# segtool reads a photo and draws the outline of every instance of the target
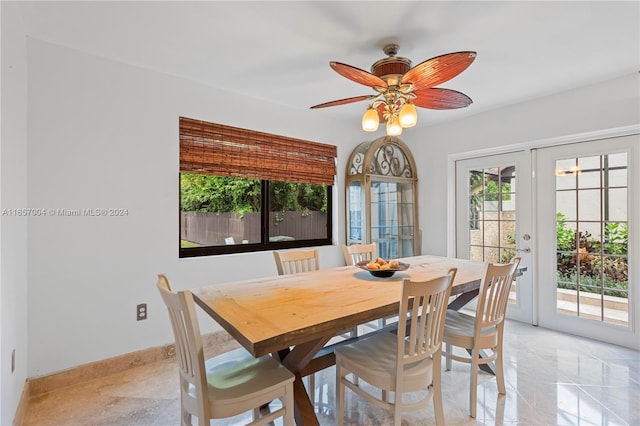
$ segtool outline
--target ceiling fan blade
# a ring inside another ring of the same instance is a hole
[[[342,63],[331,61],[330,65],[337,73],[357,83],[370,87],[375,87],[377,86],[385,88],[387,87],[387,83],[379,77],[373,74],[358,68]]]
[[[476,52],[469,51],[446,54],[429,59],[412,68],[403,75],[401,82],[402,84],[409,83],[413,84],[414,90],[425,89],[441,84],[451,79],[459,74],[463,71],[475,60]]]
[[[364,95],[360,96],[342,99],[328,102],[316,105],[310,107],[310,109],[315,109],[328,107],[342,105],[346,104],[365,100],[374,98],[378,95]]]
[[[426,88],[428,89],[414,90],[416,97],[412,102],[414,106],[437,110],[442,110],[463,108],[469,106],[472,102],[471,98],[464,94],[455,90],[440,88]]]

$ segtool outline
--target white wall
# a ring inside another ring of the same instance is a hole
[[[156,274],[166,273],[177,289],[276,274],[272,252],[184,259],[178,259],[178,119],[180,115],[246,128],[338,145],[341,160],[360,142],[359,123],[315,123],[317,116],[305,107],[299,111],[287,111],[277,105],[266,105],[173,77],[110,61],[32,39],[28,44],[28,108],[29,126],[28,155],[28,205],[46,209],[128,208],[128,215],[123,217],[32,217],[28,222],[29,293],[28,326],[29,347],[28,376],[40,376],[89,362],[172,342],[167,314],[155,289]],[[321,266],[334,266],[343,261],[340,249],[334,246],[321,248]],[[148,303],[149,320],[135,321],[135,306],[139,303]],[[335,236],[343,242],[344,215],[335,215]],[[202,317],[203,331],[218,329],[211,319]],[[344,196],[339,192],[334,197],[338,212],[344,210]],[[344,165],[341,161],[337,189],[344,186]]]
[[[640,75],[635,72],[622,77],[578,89],[565,92],[502,109],[473,116],[467,119],[424,128],[416,132],[408,132],[403,139],[410,147],[418,164],[419,184],[420,225],[423,231],[423,254],[447,255],[447,176],[448,156],[452,154],[526,143],[545,139],[640,124]]]
[[[271,252],[178,260],[178,116],[183,115],[215,122],[338,145],[339,165],[335,197],[334,234],[337,243],[344,241],[344,168],[350,151],[368,137],[351,121],[322,123],[305,107],[295,111],[233,96],[215,89],[34,40],[27,41],[28,75],[17,71],[11,82],[16,93],[6,101],[19,106],[27,84],[27,115],[14,111],[11,116],[5,111],[5,76],[3,72],[2,120],[14,119],[13,142],[7,142],[2,127],[2,201],[43,209],[126,208],[129,213],[124,217],[32,217],[7,233],[4,219],[0,228],[2,272],[2,337],[1,342],[3,423],[12,418],[21,388],[6,373],[7,344],[28,351],[27,366],[20,362],[17,381],[173,341],[168,320],[155,288],[156,273],[166,273],[177,288],[276,274]],[[420,180],[420,216],[424,253],[446,254],[446,217],[447,156],[453,153],[638,123],[638,84],[636,75],[448,124],[406,131],[402,138],[411,148],[417,161]],[[335,246],[321,248],[322,267],[342,263],[341,251]],[[149,320],[135,322],[135,304],[148,302]],[[212,320],[201,316],[203,331],[218,329]],[[15,261],[15,285],[4,269]],[[3,1],[3,71],[5,57],[5,5]],[[15,53],[18,58],[25,53],[18,37]],[[28,117],[26,150],[24,129],[19,125]],[[20,255],[26,237],[27,257]],[[20,336],[28,336],[28,347]]]
[[[276,105],[266,106],[249,99],[241,99],[201,85],[73,51],[32,39],[28,45],[28,106],[29,128],[28,155],[28,203],[30,207],[62,209],[103,208],[128,208],[126,217],[32,217],[28,223],[29,292],[28,329],[29,343],[28,376],[36,376],[171,341],[168,323],[153,284],[157,273],[167,273],[177,288],[275,274],[271,252],[178,260],[177,250],[178,212],[177,206],[178,116],[183,115],[262,131],[336,144],[339,148],[339,178],[336,190],[336,241],[343,242],[344,198],[339,188],[343,188],[345,163],[349,153],[364,137],[355,123],[317,124],[312,111],[283,111]],[[638,116],[637,95],[637,78],[624,78],[612,82],[562,94],[496,112],[479,115],[457,123],[407,131],[403,138],[410,146],[419,164],[423,249],[425,253],[446,254],[446,160],[450,153],[629,124]],[[323,248],[324,267],[341,262],[339,250]],[[135,322],[135,304],[149,303],[149,321]],[[298,120],[282,118],[289,113]],[[605,115],[601,105],[608,105]]]
[[[12,423],[27,374],[26,358],[27,354],[27,267],[26,248],[27,234],[26,219],[3,214],[0,219],[0,424],[7,425]],[[16,3],[1,2],[1,122],[0,155],[0,210],[22,207],[26,207],[27,174],[26,151],[26,87],[26,44],[21,17],[16,11]],[[16,354],[15,372],[11,373],[11,354],[14,349]]]

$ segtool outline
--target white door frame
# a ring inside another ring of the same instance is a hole
[[[459,153],[449,154],[447,161],[447,255],[455,258],[457,241],[456,230],[456,161],[479,157],[532,149],[556,146],[574,143],[606,139],[614,137],[640,134],[640,124],[628,126],[576,134],[532,141],[516,144]],[[531,270],[526,272],[532,274],[532,280],[534,288],[532,304],[533,320],[534,325],[538,325],[538,273],[538,260],[535,254],[531,260]],[[532,232],[534,244],[532,249],[537,253],[537,243],[538,239],[535,216],[532,225]],[[535,191],[532,191],[532,211],[536,212],[537,204],[535,197]],[[536,186],[535,173],[534,173],[532,185]]]

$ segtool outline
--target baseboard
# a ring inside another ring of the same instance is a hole
[[[91,363],[81,365],[71,369],[36,378],[30,378],[26,381],[16,418],[18,418],[20,406],[26,407],[26,403],[30,398],[83,382],[106,376],[150,363],[175,357],[175,347],[173,343],[165,346],[150,348]],[[219,331],[203,336],[203,345],[206,356],[211,356],[228,350],[239,345],[226,331]],[[20,421],[15,423],[19,425]]]
[[[13,422],[13,426],[18,426],[22,425],[29,399],[30,392],[29,391],[29,382],[25,380],[25,385],[21,394],[20,400],[15,414]]]

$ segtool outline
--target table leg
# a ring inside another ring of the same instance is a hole
[[[485,364],[479,364],[479,368],[483,371],[493,375],[496,376],[495,365],[492,361],[491,363]],[[483,357],[482,350],[480,355],[481,359]],[[471,350],[467,352],[471,353]]]
[[[448,304],[448,308],[457,311],[459,310],[476,297],[477,297],[479,293],[479,289],[467,292],[461,294]]]
[[[306,425],[319,426],[319,422],[315,414],[314,406],[308,395],[301,376],[297,374],[294,383],[294,416],[296,425]]]
[[[313,402],[311,401],[302,381],[301,371],[325,345],[330,340],[332,336],[328,336],[313,341],[297,345],[288,353],[279,353],[283,357],[281,361],[287,368],[295,374],[294,391],[294,414],[296,425],[319,425],[315,412]]]

